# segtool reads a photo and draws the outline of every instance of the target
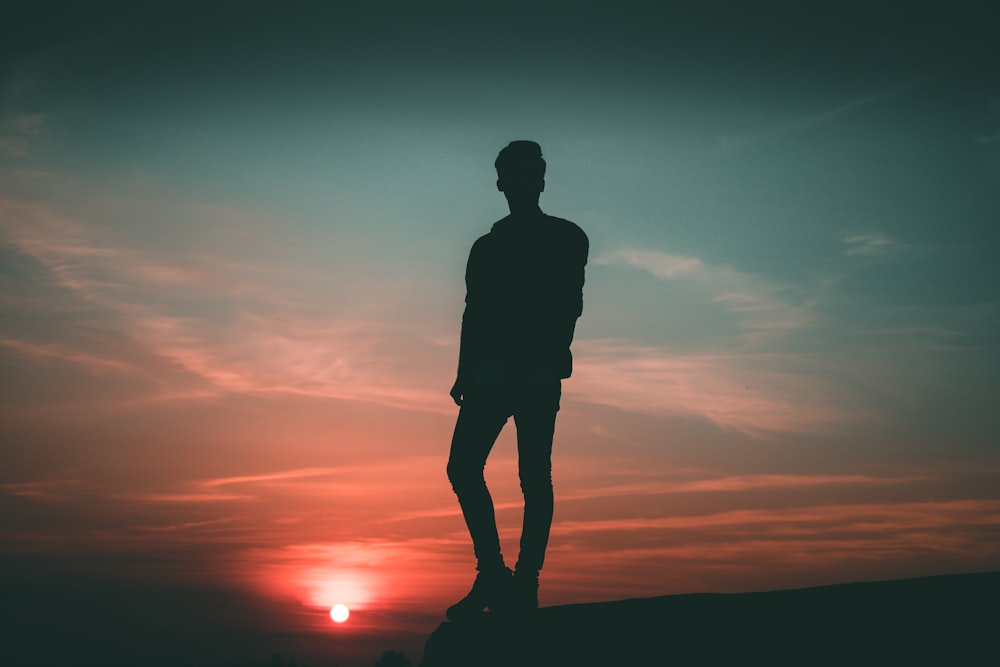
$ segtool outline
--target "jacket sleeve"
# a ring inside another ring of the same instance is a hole
[[[585,233],[581,230],[576,245],[569,278],[571,282],[571,286],[573,298],[573,315],[575,319],[582,315],[583,307],[583,290],[585,279],[585,267],[588,261],[589,249],[589,240]]]
[[[480,238],[472,247],[467,263],[465,277],[466,288],[465,307],[463,314],[461,328],[459,358],[457,375],[460,382],[469,379],[476,365],[480,352],[478,348],[481,344],[480,330],[482,326],[481,298],[482,284],[482,250]]]
[[[546,369],[564,378],[572,375],[572,356],[570,347],[574,337],[576,323],[583,311],[583,292],[586,265],[589,251],[589,242],[585,234],[577,228],[577,232],[564,240],[554,258],[552,269],[548,276],[547,289],[543,290],[544,300],[537,302],[534,311],[536,343],[532,347],[532,366],[541,369]]]
[[[562,320],[561,329],[564,337],[561,343],[568,347],[572,340],[576,321],[581,316],[583,309],[583,290],[585,279],[585,267],[588,261],[589,247],[589,241],[586,235],[581,230],[569,249],[567,261],[563,267],[560,279],[562,283],[560,293],[558,311]]]

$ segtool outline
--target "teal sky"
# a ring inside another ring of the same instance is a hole
[[[349,9],[315,2],[271,8],[224,2],[155,7],[54,5],[23,11],[0,49],[0,509],[0,562],[29,596],[36,580],[118,581],[115,562],[145,581],[174,581],[209,590],[219,563],[280,574],[303,553],[348,553],[360,543],[391,564],[400,552],[471,570],[470,550],[443,472],[454,411],[447,393],[455,369],[465,261],[472,242],[507,212],[492,164],[498,150],[514,138],[539,141],[549,166],[542,210],[577,222],[592,239],[585,297],[557,440],[557,515],[549,604],[701,590],[737,590],[1000,568],[1000,418],[997,413],[1000,327],[1000,61],[989,3],[882,3],[737,5],[567,4],[374,3]],[[341,654],[298,639],[299,653],[369,664],[396,638],[413,655],[460,583],[440,573],[428,590],[378,606],[375,593],[355,594],[379,621]],[[238,578],[231,589],[266,600],[270,585]],[[639,571],[596,579],[591,564],[612,563]],[[264,515],[276,526],[314,525],[272,534],[254,521]],[[332,602],[294,592],[303,608]],[[24,566],[28,556],[51,558],[51,566]],[[515,485],[497,496],[517,503]],[[757,521],[783,528],[756,534]],[[509,451],[495,465],[509,471]]]

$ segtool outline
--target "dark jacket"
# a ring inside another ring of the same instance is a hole
[[[535,215],[506,217],[494,224],[490,232],[477,240],[471,249],[466,272],[466,307],[463,315],[458,376],[462,383],[490,384],[506,380],[533,378],[568,378],[572,371],[571,345],[577,319],[582,313],[582,291],[589,246],[587,235],[575,223],[539,212]]]

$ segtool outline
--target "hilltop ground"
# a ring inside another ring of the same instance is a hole
[[[421,667],[486,667],[676,665],[953,665],[1000,664],[997,630],[1000,626],[1000,572],[838,585],[758,593],[680,595],[544,608],[528,619],[508,620],[486,613],[474,622],[444,622],[427,640]]]

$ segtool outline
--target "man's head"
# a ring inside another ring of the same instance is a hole
[[[544,179],[546,167],[539,144],[533,141],[519,140],[512,142],[501,150],[495,162],[498,177],[497,188],[504,193],[513,207],[516,202],[533,203],[536,207],[539,194],[544,191],[545,183]]]

